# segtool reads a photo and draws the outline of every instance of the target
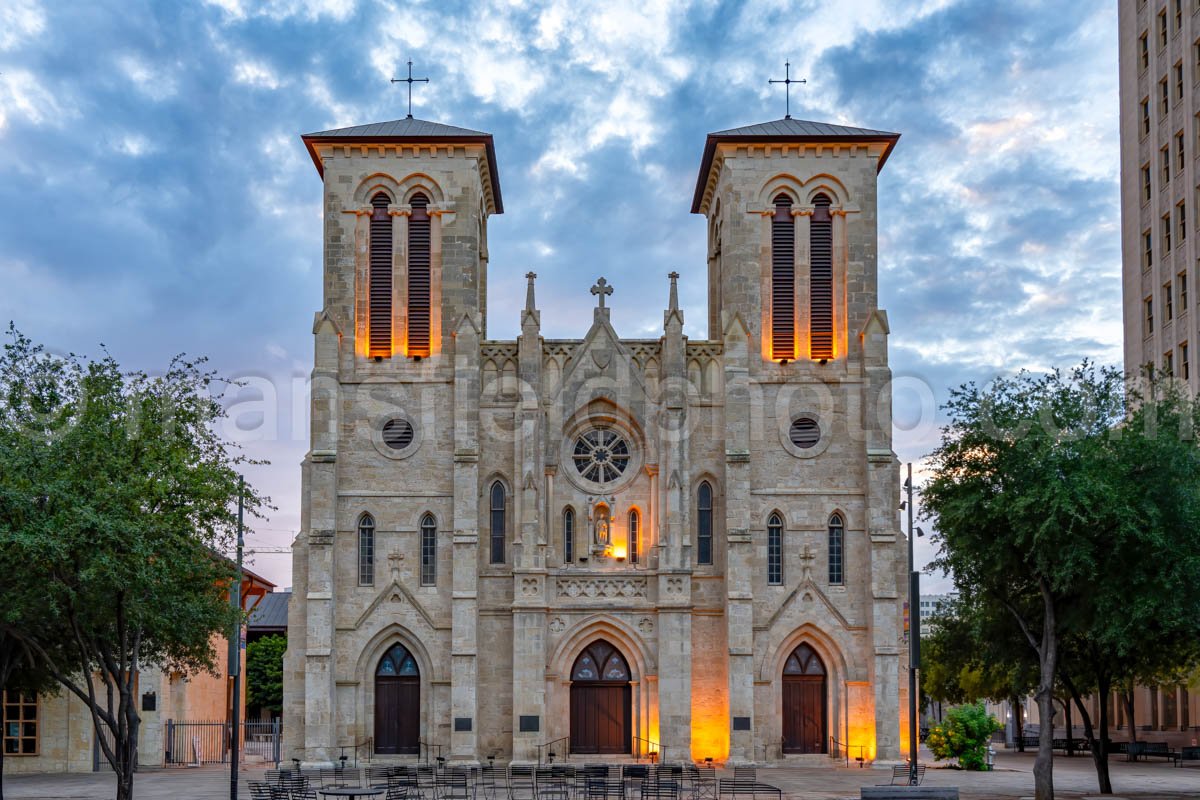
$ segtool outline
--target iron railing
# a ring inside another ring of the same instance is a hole
[[[423,740],[418,740],[419,752],[419,760],[426,764],[430,764],[432,758],[435,765],[444,763],[444,759],[442,755],[443,746],[440,744],[427,742]]]
[[[373,737],[369,737],[365,740],[348,745],[339,745],[339,761],[344,769],[348,760],[353,759],[353,767],[357,769],[359,762],[359,752],[363,751],[365,754],[362,760],[369,763],[374,749],[373,744]],[[347,756],[346,751],[352,748],[352,756]]]
[[[637,737],[633,737],[632,744],[632,752],[635,762],[639,762],[644,758],[653,763],[657,762],[660,756],[661,748],[660,743],[648,739]]]
[[[569,737],[563,737],[537,746],[538,754],[538,765],[542,766],[544,755],[548,757],[549,763],[553,764],[555,758],[559,757],[560,752],[564,761],[569,759],[570,747],[570,741]]]
[[[860,768],[866,766],[865,745],[852,745],[841,742],[830,736],[829,754],[831,758],[843,758],[846,766],[849,767],[852,756]]]
[[[167,719],[164,741],[164,763],[168,766],[197,766],[210,763],[228,763],[234,737],[232,724],[224,721],[178,721]],[[277,719],[265,721],[251,721],[238,723],[238,738],[241,753],[248,757],[257,757],[264,761],[278,765],[280,761],[281,745],[281,721]]]

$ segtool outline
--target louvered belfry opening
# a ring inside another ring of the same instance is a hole
[[[833,259],[831,200],[827,195],[819,194],[814,199],[814,212],[811,219],[810,234],[810,356],[814,359],[829,359],[834,357],[833,338]]]
[[[795,356],[795,240],[791,198],[782,193],[774,199],[775,210],[772,220],[772,297],[771,301],[772,321],[772,357],[777,360],[792,360]]]
[[[381,191],[371,198],[373,209],[370,220],[368,320],[369,353],[370,357],[389,357],[392,353],[392,305],[393,273],[392,254],[393,250],[392,219],[389,210],[390,198]]]
[[[409,201],[412,208],[408,229],[408,313],[407,352],[409,356],[424,357],[430,355],[431,323],[431,228],[428,210],[429,201],[426,195],[418,193]]]

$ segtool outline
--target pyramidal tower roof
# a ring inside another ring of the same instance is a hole
[[[880,171],[901,135],[892,132],[795,119],[789,116],[782,119],[724,130],[708,134],[693,200],[692,213],[700,213],[705,191],[718,145],[725,143],[799,143],[868,142],[883,143],[885,146],[876,168]]]
[[[493,138],[490,133],[410,117],[391,121],[372,123],[305,134],[301,137],[319,173],[323,176],[323,166],[317,147],[326,144],[448,143],[480,144],[484,146],[491,175],[491,184],[497,214],[503,212],[501,193]]]

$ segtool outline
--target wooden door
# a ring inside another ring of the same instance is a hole
[[[629,685],[575,684],[571,688],[571,752],[583,754],[627,754],[631,752],[631,689]]]
[[[414,754],[418,753],[419,727],[419,681],[405,678],[380,677],[376,679],[375,712],[375,751],[380,754]]]
[[[827,753],[826,736],[825,683],[824,677],[788,677],[783,681],[783,701],[784,753]]]

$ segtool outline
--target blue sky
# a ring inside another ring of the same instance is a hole
[[[175,353],[206,354],[222,373],[252,380],[227,430],[253,455],[274,462],[249,474],[280,508],[251,540],[264,548],[287,546],[299,525],[299,462],[305,453],[303,380],[311,368],[311,320],[321,301],[320,182],[298,136],[302,133],[405,116],[405,89],[389,84],[410,57],[430,85],[415,88],[414,116],[494,133],[507,213],[490,222],[489,336],[515,337],[526,271],[536,270],[545,336],[582,337],[594,277],[604,274],[615,287],[613,321],[622,336],[654,336],[660,332],[668,271],[678,269],[690,336],[705,336],[704,224],[688,212],[705,133],[783,116],[782,90],[769,86],[788,58],[807,84],[792,91],[792,116],[903,133],[880,183],[880,296],[890,318],[892,366],[898,377],[896,448],[902,460],[920,458],[937,440],[934,406],[961,382],[1091,359],[1120,363],[1120,322],[1116,10],[1112,1],[864,0],[829,2],[406,2],[331,0],[52,3],[39,0],[0,0],[0,316],[51,347],[95,354],[102,342],[127,366],[158,369]],[[289,556],[260,554],[254,567],[284,585],[290,584]]]

